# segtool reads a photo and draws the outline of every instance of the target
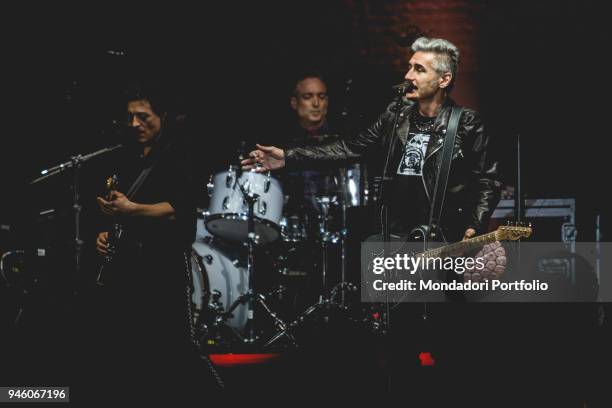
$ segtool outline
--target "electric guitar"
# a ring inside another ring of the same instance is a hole
[[[446,245],[437,244],[438,246],[419,252],[415,251],[417,244],[409,243],[404,239],[392,239],[385,252],[385,244],[380,235],[372,236],[365,240],[364,253],[362,253],[362,274],[363,284],[370,299],[380,298],[372,288],[375,280],[385,279],[385,275],[374,273],[375,258],[392,258],[406,254],[414,259],[421,258],[424,262],[428,259],[445,259],[464,255],[485,245],[499,241],[514,241],[524,238],[528,238],[532,232],[531,223],[527,226],[518,224],[498,227],[495,231],[458,242]],[[385,268],[388,272],[387,277],[390,281],[395,282],[401,279],[416,281],[429,279],[440,280],[439,270],[422,269],[409,273],[405,270],[400,270],[392,268]],[[405,291],[394,297],[393,302],[402,301],[407,295]],[[417,247],[427,246],[419,241]]]
[[[531,235],[532,231],[531,225],[526,226],[519,224],[512,225],[500,226],[494,231],[462,241],[425,251],[414,256],[431,257],[436,257],[457,256],[487,244],[499,241],[515,241],[523,238],[527,238]]]
[[[106,274],[105,272],[109,269],[116,256],[118,247],[122,232],[122,227],[118,220],[118,216],[113,216],[113,221],[111,229],[108,233],[107,244],[107,252],[104,257],[102,264],[100,268],[97,280],[97,285],[104,286],[105,282],[104,278]],[[111,192],[118,190],[119,186],[118,176],[115,174],[112,176],[107,178],[105,185],[105,199],[108,201],[112,200]]]

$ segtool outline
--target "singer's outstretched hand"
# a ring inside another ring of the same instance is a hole
[[[256,172],[262,173],[271,170],[276,170],[285,166],[285,152],[281,149],[274,146],[264,146],[257,144],[257,149],[249,153],[249,158],[241,161],[242,169],[245,170],[249,170],[254,168]]]

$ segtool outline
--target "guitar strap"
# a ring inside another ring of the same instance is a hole
[[[127,198],[131,200],[138,191],[148,176],[151,171],[153,167],[153,163],[147,167],[143,169],[136,180],[135,180],[126,194]]]
[[[171,147],[172,143],[171,140],[156,156],[151,162],[150,165],[143,169],[137,178],[133,183],[125,195],[131,200],[139,190],[151,171],[154,167],[159,161],[164,154]]]
[[[438,161],[438,168],[436,182],[432,201],[430,209],[428,229],[430,236],[438,230],[440,221],[451,164],[459,121],[464,108],[457,106],[453,106],[447,127],[446,136],[444,142],[442,155]]]

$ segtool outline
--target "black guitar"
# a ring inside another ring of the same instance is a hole
[[[122,227],[118,220],[118,216],[113,216],[113,220],[112,227],[108,233],[107,244],[107,252],[104,257],[102,265],[101,265],[97,279],[97,284],[104,287],[106,273],[115,258],[122,232]],[[112,199],[111,195],[112,191],[118,191],[119,185],[117,174],[106,179],[105,190],[106,200],[110,201]]]

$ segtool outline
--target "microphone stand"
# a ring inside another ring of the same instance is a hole
[[[525,202],[523,199],[522,185],[521,168],[521,157],[520,138],[520,134],[517,135],[516,150],[517,174],[515,193],[515,198],[514,196],[515,204],[515,217],[517,222],[522,222],[525,215],[525,210],[524,206]]]
[[[400,113],[403,105],[402,98],[411,84],[409,83],[405,83],[392,87],[396,93],[394,101],[395,105],[393,109],[394,113],[393,125],[381,180],[378,192],[378,198],[380,203],[380,212],[384,252],[385,256],[390,253],[390,245],[391,239],[389,227],[388,211],[390,200],[390,187],[393,177],[388,176],[390,161],[394,151],[395,143],[397,139],[397,132]],[[383,321],[383,333],[388,337],[391,327],[389,292],[385,290],[385,309]],[[387,391],[391,391],[392,383],[392,368],[387,368]],[[388,270],[384,275],[388,282]]]
[[[390,245],[391,240],[389,227],[388,210],[390,199],[390,192],[388,191],[393,178],[387,175],[390,161],[393,154],[395,142],[397,138],[397,131],[400,113],[402,108],[402,98],[405,93],[407,88],[407,84],[401,84],[393,87],[396,93],[395,99],[393,126],[382,175],[378,192],[378,200],[380,203],[380,212],[383,241],[384,243],[384,253],[387,254],[390,252]],[[385,306],[384,321],[385,333],[389,331],[391,326],[389,298],[388,291],[385,291]],[[388,278],[386,272],[384,277]]]
[[[522,181],[521,168],[521,155],[520,136],[520,132],[518,135],[517,133],[516,148],[517,177],[516,182],[514,201],[514,211],[515,221],[519,223],[523,222],[525,215],[525,201],[523,197]],[[517,242],[517,261],[520,269],[522,260],[521,259],[521,241],[520,238]]]
[[[72,169],[73,173],[72,183],[73,201],[72,208],[74,212],[74,241],[75,251],[74,256],[75,274],[75,278],[80,278],[81,260],[81,255],[83,243],[80,231],[80,219],[82,207],[80,203],[79,189],[80,187],[80,170],[82,165],[89,160],[101,155],[111,152],[123,146],[120,144],[109,148],[104,148],[89,154],[85,155],[78,154],[70,158],[70,160],[47,169],[41,171],[41,176],[31,181],[30,185],[36,184],[56,175],[60,174],[67,170]]]

